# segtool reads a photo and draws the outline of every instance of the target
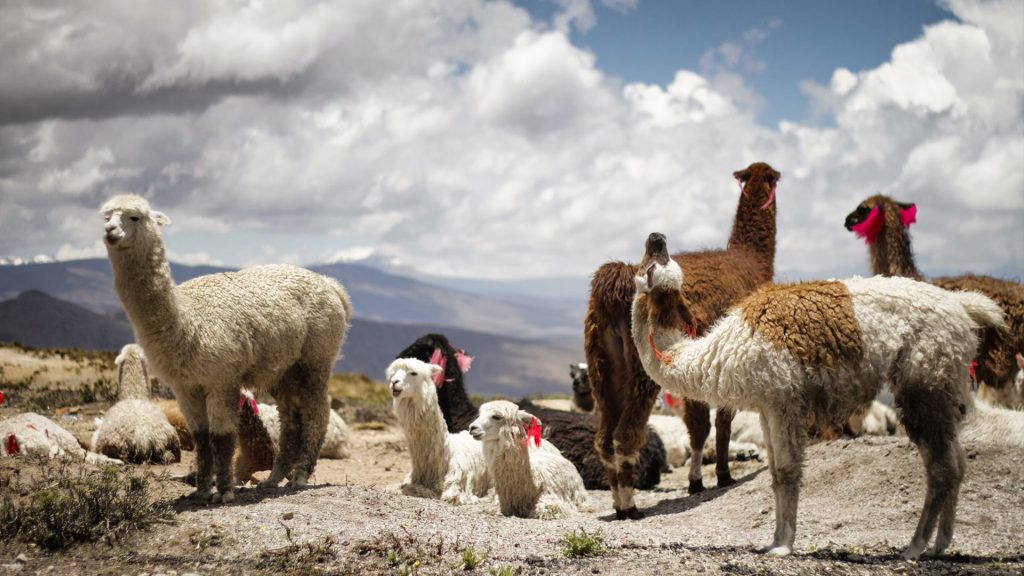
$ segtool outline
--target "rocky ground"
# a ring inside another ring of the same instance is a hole
[[[187,471],[192,455],[187,451],[181,464],[139,467],[157,475],[158,498],[171,503],[173,515],[111,542],[81,544],[60,552],[48,552],[20,542],[0,541],[0,574],[129,574],[133,575],[238,574],[655,574],[670,571],[681,574],[1024,574],[1024,453],[1018,449],[986,445],[969,445],[968,477],[961,493],[954,544],[945,556],[908,562],[898,556],[914,530],[924,495],[923,468],[915,448],[903,437],[842,439],[809,446],[800,503],[795,555],[771,559],[756,550],[770,541],[775,516],[769,473],[762,462],[734,462],[735,486],[687,495],[685,470],[669,473],[657,489],[639,493],[638,504],[648,517],[640,521],[614,521],[609,492],[591,491],[591,510],[555,522],[501,517],[494,501],[459,507],[401,495],[397,488],[409,465],[402,436],[392,424],[356,426],[352,458],[320,461],[312,487],[271,491],[243,490],[235,504],[224,506],[198,506],[182,498],[191,488],[178,479]],[[106,406],[100,402],[62,410],[54,417],[83,440],[92,432],[92,416]],[[603,536],[603,553],[574,558],[564,555],[567,534]],[[713,466],[705,466],[705,484],[714,485]],[[466,557],[480,564],[472,571],[463,570]],[[15,413],[10,406],[0,409],[0,419]],[[0,472],[16,470],[9,461]]]

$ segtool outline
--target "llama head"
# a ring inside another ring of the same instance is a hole
[[[125,362],[135,362],[146,363],[146,358],[143,350],[138,344],[126,344],[115,358],[115,365],[120,369]]]
[[[442,371],[440,366],[421,361],[415,358],[400,358],[393,361],[387,369],[386,374],[392,395],[396,402],[406,400],[422,404],[429,402],[437,403],[437,394],[434,377]]]
[[[762,209],[766,209],[773,205],[777,184],[782,175],[765,162],[756,162],[744,169],[735,171],[733,175],[741,186],[744,196],[750,198],[759,204]]]
[[[656,290],[677,291],[683,286],[683,271],[675,261],[669,257],[666,238],[663,234],[655,232],[650,234],[645,244],[645,254],[639,266],[639,270],[635,278],[636,288],[639,293],[648,293]]]
[[[161,226],[170,224],[170,219],[162,213],[151,209],[147,201],[140,196],[128,194],[116,196],[105,203],[100,210],[105,219],[104,234],[105,245],[110,253],[116,250],[125,250],[135,246],[148,244],[155,238],[159,238]]]
[[[525,443],[532,426],[540,427],[540,420],[528,412],[522,410],[514,403],[503,400],[489,401],[481,405],[478,418],[472,422],[468,430],[475,439],[485,442],[502,442],[504,446],[509,447]]]
[[[590,385],[587,364],[585,363],[577,363],[575,364],[570,364],[570,375],[572,379],[573,403],[582,410],[589,412],[593,410],[594,406],[593,392]]]
[[[844,226],[859,237],[864,238],[869,245],[874,243],[881,232],[886,226],[902,226],[908,229],[916,220],[916,204],[898,202],[885,195],[874,195],[861,202],[856,209],[846,216]]]

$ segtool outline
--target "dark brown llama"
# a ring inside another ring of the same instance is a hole
[[[971,290],[980,292],[996,301],[1005,312],[1006,328],[986,328],[980,334],[981,340],[974,370],[977,381],[985,387],[997,391],[1006,389],[1011,385],[1018,367],[1014,357],[1017,352],[1024,350],[1024,287],[1019,283],[988,276],[968,275],[934,278],[926,281],[948,290]],[[888,276],[900,276],[923,280],[914,260],[909,232],[910,225],[916,221],[917,204],[899,202],[885,195],[874,195],[861,202],[856,209],[846,216],[845,227],[864,239],[869,247],[872,273]],[[999,398],[999,392],[986,391],[993,398]]]
[[[646,425],[659,389],[643,370],[631,336],[631,310],[635,288],[636,265],[612,261],[600,267],[594,275],[584,328],[585,350],[599,423],[595,444],[607,472],[617,519],[645,517],[636,507],[633,496],[637,453],[645,438]],[[695,320],[694,333],[699,336],[732,306],[759,286],[772,280],[774,269],[776,222],[775,189],[781,174],[765,163],[755,163],[733,174],[743,186],[726,250],[679,253],[673,257],[687,273],[684,295],[693,305]],[[716,472],[719,487],[733,484],[727,461],[733,411],[721,406],[716,415]],[[701,454],[710,430],[710,409],[706,403],[687,400],[683,418],[689,431],[693,454]],[[703,491],[699,458],[694,458],[689,473],[689,492]]]

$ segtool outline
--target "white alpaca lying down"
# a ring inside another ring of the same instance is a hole
[[[29,412],[16,415],[0,422],[0,456],[33,455],[51,458],[70,457],[81,459],[94,464],[123,464],[120,460],[110,458],[83,449],[73,434],[62,428],[51,420],[38,414]]]
[[[541,438],[538,427],[535,437],[528,434],[527,427],[541,424],[533,415],[521,410],[513,403],[506,401],[491,401],[480,406],[480,416],[470,426],[469,433],[482,443],[484,455],[499,499],[502,515],[545,519],[565,517],[574,513],[587,503],[587,495],[581,476],[572,463],[562,456],[556,447]]]
[[[452,504],[464,504],[486,496],[491,484],[481,445],[470,437],[469,432],[449,433],[439,405],[433,377],[442,370],[438,365],[425,363],[414,358],[400,358],[392,362],[386,373],[394,401],[394,410],[409,446],[412,468],[401,487],[403,493],[414,496],[436,498]]]

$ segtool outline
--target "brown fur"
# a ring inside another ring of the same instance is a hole
[[[195,448],[192,436],[185,419],[176,400],[160,400],[155,402],[164,413],[169,422],[178,434],[182,450],[194,450]]]
[[[855,362],[863,356],[862,335],[854,314],[852,297],[845,285],[837,281],[818,281],[795,284],[768,286],[759,290],[740,304],[744,321],[771,343],[786,350],[807,366],[821,366],[835,371],[840,364]]]
[[[1004,311],[1007,327],[1002,329],[987,328],[980,332],[981,344],[978,351],[976,371],[977,380],[992,388],[1001,389],[1009,384],[1018,370],[1014,358],[1015,353],[1024,350],[1024,287],[1020,283],[991,277],[968,274],[960,276],[937,278],[928,281],[947,290],[976,290],[995,300]],[[913,205],[899,202],[883,195],[875,195],[865,200],[846,217],[847,228],[863,220],[873,206],[878,206],[885,214],[885,222],[876,242],[869,247],[873,274],[923,279],[914,261],[909,232],[902,224],[899,210]]]
[[[585,350],[599,423],[595,445],[608,471],[613,497],[618,486],[631,490],[634,484],[627,467],[615,466],[616,455],[627,458],[635,456],[645,437],[645,425],[660,389],[644,372],[631,337],[630,317],[637,267],[623,262],[611,262],[600,267],[593,277],[588,311],[584,325]],[[733,174],[744,183],[726,250],[706,251],[672,256],[687,272],[684,295],[690,303],[698,334],[712,324],[734,304],[773,276],[777,208],[774,202],[764,207],[781,175],[765,163],[756,163]],[[701,452],[710,428],[707,403],[697,403],[684,409],[684,417],[696,454]],[[719,409],[717,424],[718,444],[729,441],[732,411]],[[733,483],[728,471],[728,450],[718,450],[717,472],[721,486]],[[616,498],[615,509],[631,517],[642,517],[636,510],[624,511]],[[704,486],[691,482],[691,491],[699,491]]]
[[[243,403],[239,415],[237,448],[235,453],[234,466],[235,481],[242,484],[254,480],[253,475],[256,471],[271,470],[278,448],[264,425],[262,420],[253,408],[251,401],[243,395]]]

